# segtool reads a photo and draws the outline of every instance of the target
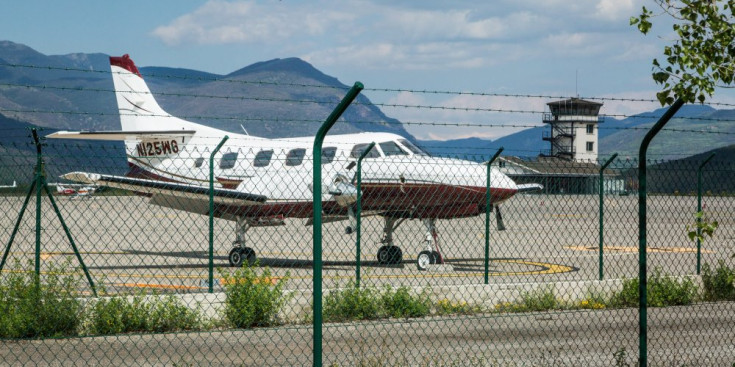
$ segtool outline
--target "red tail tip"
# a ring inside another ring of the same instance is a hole
[[[109,59],[111,65],[120,67],[129,71],[137,75],[142,78],[142,77],[134,63],[127,53],[120,57],[115,57],[111,56]]]

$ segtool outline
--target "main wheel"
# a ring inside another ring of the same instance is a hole
[[[231,267],[241,267],[243,263],[243,256],[242,249],[239,247],[235,247],[229,252],[228,259]]]
[[[439,252],[435,251],[431,251],[431,255],[432,259],[431,260],[431,264],[440,264],[442,263],[441,258]]]
[[[242,249],[241,257],[245,259],[243,260],[248,262],[248,266],[253,266],[255,263],[257,259],[255,251],[251,248],[250,247],[246,247]]]
[[[388,250],[391,258],[390,259],[390,263],[393,264],[400,264],[402,261],[402,250],[397,246],[389,246]]]
[[[417,268],[422,271],[427,270],[428,266],[429,265],[433,263],[433,257],[430,251],[423,251],[418,254],[417,261]]]
[[[378,251],[377,254],[377,259],[378,263],[382,265],[389,264],[391,256],[388,250],[390,246],[381,246]]]

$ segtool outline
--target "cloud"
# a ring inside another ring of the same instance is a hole
[[[613,21],[626,19],[634,15],[635,9],[638,1],[630,0],[600,0],[596,6],[595,16],[602,19]]]
[[[318,36],[326,34],[328,25],[352,20],[354,15],[349,13],[320,9],[303,12],[283,4],[271,3],[265,6],[252,1],[233,1],[211,0],[191,13],[180,16],[168,24],[157,27],[152,31],[152,35],[160,39],[166,44],[175,45],[187,43],[206,44],[250,43],[264,43],[275,42],[298,36]]]

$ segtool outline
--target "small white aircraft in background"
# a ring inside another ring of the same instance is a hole
[[[56,186],[58,194],[66,196],[91,196],[96,190],[96,186],[92,185],[78,184],[61,184],[57,183]]]
[[[235,243],[228,256],[231,266],[240,266],[243,261],[255,262],[256,252],[245,244],[245,234],[251,227],[283,225],[286,217],[305,218],[308,226],[313,216],[312,193],[312,152],[314,137],[268,139],[227,132],[177,118],[164,111],[157,103],[132,60],[126,55],[110,58],[112,74],[121,121],[122,131],[94,132],[55,132],[49,138],[112,140],[125,140],[129,170],[125,177],[77,171],[65,174],[63,178],[84,184],[120,188],[149,196],[152,204],[205,215],[209,213],[209,155],[226,134],[231,137],[220,151],[214,170],[217,183],[214,191],[215,217],[236,221]],[[444,263],[437,236],[435,220],[476,216],[485,212],[486,166],[470,161],[431,157],[402,136],[386,133],[361,133],[327,136],[322,147],[323,207],[325,221],[348,220],[347,234],[354,228],[355,188],[355,161],[372,142],[376,143],[362,164],[362,215],[380,215],[384,220],[383,238],[376,257],[381,264],[402,263],[402,250],[393,242],[393,232],[405,219],[421,219],[425,225],[426,235],[417,258],[418,269],[425,270],[428,264]],[[538,184],[518,185],[503,173],[493,170],[490,192],[499,229],[503,229],[498,205],[518,192],[540,189]]]

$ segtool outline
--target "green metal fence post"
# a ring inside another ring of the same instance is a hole
[[[361,267],[361,212],[362,198],[361,185],[362,161],[372,149],[375,145],[375,142],[372,142],[359,157],[357,163],[357,179],[356,186],[357,184],[356,219],[356,287],[359,289],[360,285],[361,273],[360,275]]]
[[[602,165],[599,171],[599,280],[603,280],[604,275],[603,271],[604,267],[603,258],[604,251],[603,244],[603,232],[604,224],[603,220],[604,212],[604,183],[603,172],[607,167],[619,154],[615,153]]]
[[[677,99],[645,136],[641,144],[639,151],[639,170],[638,174],[639,184],[638,195],[639,193],[639,366],[643,367],[647,366],[647,265],[646,228],[646,194],[647,185],[646,178],[646,155],[650,142],[655,136],[681,107],[684,103],[682,99]]]
[[[208,293],[213,293],[213,254],[214,250],[213,241],[214,195],[214,157],[215,155],[229,138],[226,134],[210,155],[209,160],[209,260],[208,289]]]
[[[712,153],[699,165],[697,175],[697,186],[698,190],[697,199],[697,213],[702,212],[702,171],[704,167],[717,153]],[[701,229],[698,225],[697,232],[697,254],[696,271],[697,275],[700,275],[701,269],[701,242],[700,238],[701,234]],[[701,223],[702,217],[697,217],[697,224]]]
[[[41,181],[44,189],[45,190],[54,210],[71,245],[76,257],[80,263],[83,271],[90,285],[93,294],[96,298],[97,296],[96,288],[89,272],[85,264],[77,247],[69,229],[65,222],[57,205],[53,197],[52,193],[49,189],[45,179],[43,176]]]
[[[313,224],[313,366],[322,366],[322,361],[322,200],[322,188],[321,165],[322,146],[325,136],[350,104],[358,95],[364,87],[362,83],[356,82],[320,127],[314,139],[313,152],[313,213],[314,217]]]
[[[19,227],[25,212],[30,199],[35,189],[36,182],[35,178],[29,189],[21,209],[19,213],[18,218],[15,225],[8,242],[0,264],[0,272],[2,272],[11,248],[12,244],[19,229]]]
[[[487,163],[486,186],[486,192],[485,197],[486,201],[485,216],[485,247],[484,270],[484,283],[489,285],[489,229],[490,215],[489,215],[491,208],[491,191],[490,193],[491,185],[491,166],[492,164],[502,152],[505,149],[501,146],[498,150]]]
[[[41,240],[41,202],[42,182],[43,170],[44,172],[40,139],[38,135],[37,129],[34,128],[31,130],[37,152],[37,160],[34,178],[34,183],[36,190],[36,200],[35,245],[35,271],[38,282],[40,275],[40,256],[41,248],[40,250]]]

